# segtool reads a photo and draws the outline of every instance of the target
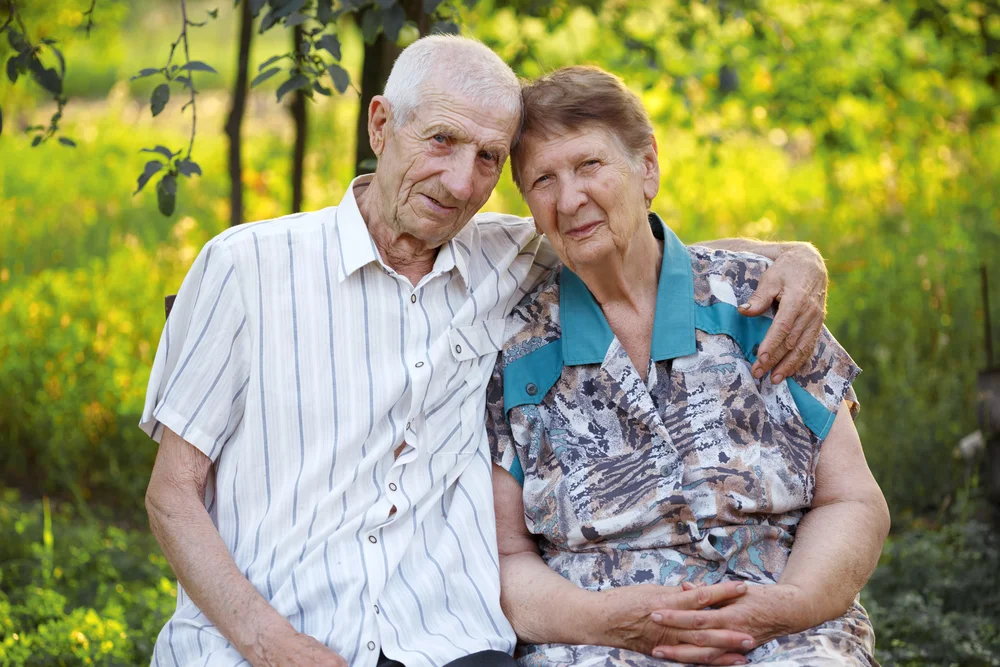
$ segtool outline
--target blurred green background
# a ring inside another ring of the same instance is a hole
[[[840,0],[514,2],[485,0],[454,6],[464,33],[483,39],[526,78],[566,64],[592,63],[618,73],[642,97],[656,127],[662,171],[661,193],[652,205],[686,242],[733,236],[812,241],[827,258],[831,279],[828,325],[865,371],[855,385],[862,405],[858,423],[868,460],[889,501],[895,526],[881,566],[862,597],[876,623],[879,658],[884,665],[1000,665],[1000,548],[986,521],[977,461],[957,456],[957,441],[976,429],[976,373],[986,367],[981,267],[993,277],[993,323],[1000,319],[1000,2]],[[160,215],[153,186],[132,196],[150,146],[187,147],[190,118],[176,98],[154,119],[148,107],[152,80],[128,81],[140,68],[161,66],[181,24],[176,1],[100,1],[90,37],[80,30],[89,1],[22,2],[26,28],[33,39],[57,38],[66,57],[64,135],[75,139],[76,149],[51,141],[34,148],[23,128],[47,122],[55,104],[32,81],[0,82],[4,126],[0,142],[0,665],[127,665],[148,662],[154,635],[172,610],[175,592],[170,571],[146,529],[142,500],[156,448],[136,427],[163,319],[162,296],[175,292],[201,245],[228,225],[229,199],[224,125],[235,72],[239,12],[227,3],[188,2],[192,17],[218,8],[218,18],[190,31],[192,58],[210,63],[220,73],[200,75],[195,155],[204,175],[181,182],[176,214]],[[251,94],[244,129],[245,219],[257,220],[290,213],[293,128],[286,102],[275,104],[276,76]],[[358,90],[310,103],[303,208],[336,204],[354,173]],[[360,30],[347,18],[339,26],[344,68],[359,82],[364,47]],[[289,48],[291,32],[280,26],[254,38],[250,69]],[[485,208],[520,214],[528,213],[507,174]],[[0,43],[0,61],[12,52]]]

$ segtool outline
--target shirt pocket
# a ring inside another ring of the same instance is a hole
[[[465,383],[459,387],[462,394],[460,408],[461,434],[462,452],[475,452],[484,447],[488,457],[488,445],[485,432],[486,386],[490,379],[502,345],[505,323],[503,319],[487,319],[471,325],[453,328],[448,332],[452,356],[459,365]]]

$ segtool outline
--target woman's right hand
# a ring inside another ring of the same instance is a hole
[[[596,600],[599,605],[598,616],[601,620],[591,643],[622,648],[651,655],[657,646],[676,646],[672,659],[695,664],[722,665],[738,665],[747,663],[744,654],[754,648],[754,638],[746,633],[723,629],[698,629],[676,628],[655,623],[650,617],[655,611],[664,609],[699,610],[742,597],[747,591],[747,584],[740,582],[730,581],[686,591],[679,587],[670,587],[648,584],[619,587],[599,592]]]

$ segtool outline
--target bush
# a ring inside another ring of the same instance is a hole
[[[149,663],[155,638],[174,608],[177,594],[169,568],[148,531],[122,530],[99,519],[82,517],[64,503],[47,512],[47,503],[22,503],[16,492],[4,491],[0,497],[0,533],[6,537],[0,545],[0,667],[31,667],[47,665],[87,665],[120,666]]]
[[[879,566],[863,593],[863,601],[873,620],[877,639],[876,656],[884,667],[921,667],[925,665],[950,665],[966,667],[1000,666],[1000,544],[1000,539],[986,524],[976,520],[965,520],[956,513],[940,528],[920,527],[892,537],[886,546]]]

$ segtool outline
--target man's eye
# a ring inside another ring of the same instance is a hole
[[[590,159],[583,162],[583,166],[586,167],[593,166],[599,164],[599,161],[596,159]]]
[[[440,144],[444,144],[447,143],[447,138],[445,135],[441,134],[437,134],[433,136],[433,141]]]

